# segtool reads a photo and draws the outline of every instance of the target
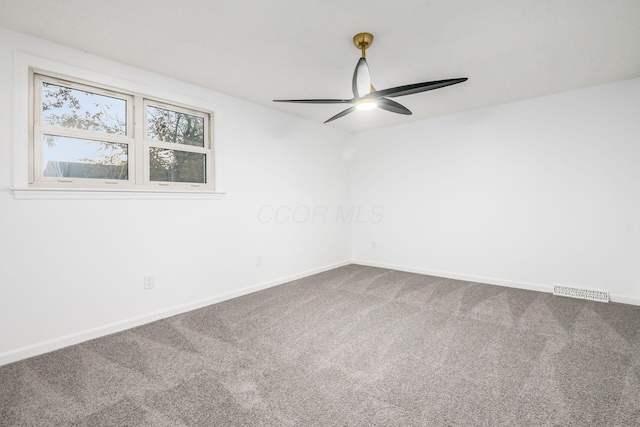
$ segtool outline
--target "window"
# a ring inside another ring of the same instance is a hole
[[[30,140],[31,157],[30,182],[32,187],[63,189],[134,190],[189,192],[214,191],[212,124],[212,113],[187,106],[93,83],[51,74],[32,72],[33,87],[31,111],[32,125]]]

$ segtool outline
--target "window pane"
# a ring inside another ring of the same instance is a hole
[[[126,121],[126,112],[127,104],[125,100],[44,82],[42,86],[42,124],[57,126],[65,128],[85,130],[104,133],[125,135],[127,126]]]
[[[150,181],[179,182],[206,183],[206,154],[188,152],[151,147],[149,152],[150,156]]]
[[[119,180],[128,180],[128,148],[127,144],[114,143],[51,135],[43,135],[43,153],[44,177],[53,177],[84,178]]]
[[[147,129],[148,139],[187,145],[204,147],[204,118],[196,116],[151,106],[147,106]]]

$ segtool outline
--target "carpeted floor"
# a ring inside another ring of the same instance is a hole
[[[362,266],[351,265],[0,368],[0,425],[5,426],[430,426],[640,426],[640,307],[589,302],[529,291],[478,284]]]

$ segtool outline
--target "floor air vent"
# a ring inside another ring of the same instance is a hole
[[[602,302],[609,302],[609,295],[607,291],[602,291],[578,288],[559,285],[554,285],[553,295],[556,295],[570,297],[595,301]]]

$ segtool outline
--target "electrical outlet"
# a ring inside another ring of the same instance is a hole
[[[377,244],[376,241],[372,241],[371,244],[371,249],[375,249],[377,248]]]
[[[261,266],[262,264],[262,256],[260,255],[256,257],[256,266]]]
[[[149,290],[154,288],[155,286],[155,276],[153,275],[146,275],[148,276],[144,276],[144,290]]]

